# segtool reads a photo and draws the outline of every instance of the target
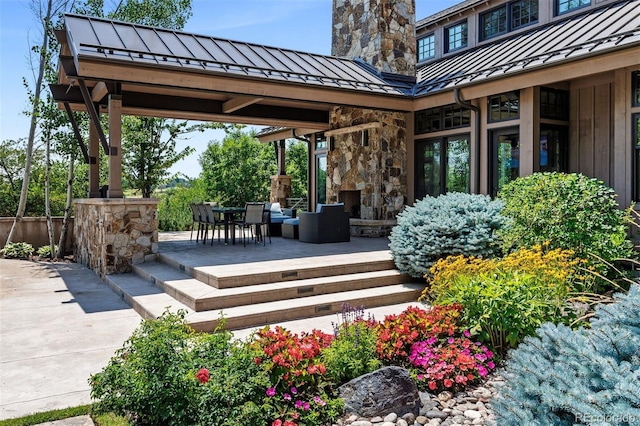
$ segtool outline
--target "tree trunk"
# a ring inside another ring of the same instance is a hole
[[[27,147],[24,174],[18,207],[14,221],[8,236],[6,244],[11,243],[15,232],[19,223],[21,222],[25,212],[30,179],[31,161],[32,156],[39,110],[41,92],[47,58],[47,51],[49,40],[49,35],[47,23],[51,18],[52,0],[48,0],[47,12],[46,16],[43,20],[43,41],[41,47],[39,58],[39,67],[37,80],[34,92],[34,97],[28,141],[27,142]]]
[[[46,148],[46,160],[45,183],[45,210],[50,249],[49,255],[50,259],[55,257],[54,237],[54,232],[51,214],[50,199],[50,146],[51,144],[50,135],[47,135]]]
[[[56,257],[60,259],[64,258],[64,253],[70,220],[70,216],[73,193],[74,167],[75,159],[72,153],[70,156],[68,171],[67,192],[64,214],[60,235]]]

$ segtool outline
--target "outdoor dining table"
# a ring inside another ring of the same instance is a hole
[[[229,225],[234,223],[235,215],[244,213],[245,208],[241,207],[220,207],[216,206],[212,208],[213,212],[222,214],[224,219],[225,244],[228,244],[229,238]],[[231,235],[232,244],[235,244],[235,232]]]

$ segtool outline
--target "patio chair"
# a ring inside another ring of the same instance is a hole
[[[269,231],[269,211],[265,211],[265,203],[247,203],[245,206],[245,211],[241,220],[234,223],[242,229],[243,246],[246,246],[246,237],[245,232],[250,231],[252,236],[257,244],[261,238],[265,246],[266,244],[266,240],[263,231],[266,231],[271,244],[271,235]],[[254,227],[255,229],[255,235],[254,232]]]
[[[201,216],[200,210],[197,203],[190,203],[189,205],[192,212],[192,218],[191,231],[190,240],[192,240],[194,226],[197,222],[198,230],[197,228],[196,242],[198,242],[200,237],[203,225],[206,223],[206,219],[203,219]]]
[[[346,242],[350,242],[350,231],[349,212],[346,212],[342,203],[336,204],[324,204],[318,205],[317,212],[303,212],[299,213],[299,241],[303,242],[318,243],[325,243]]]
[[[216,227],[218,230],[218,243],[221,240],[220,235],[222,229],[224,229],[224,219],[222,214],[214,212],[212,208],[214,206],[210,204],[205,204],[206,216],[206,223],[207,229],[210,224],[212,230],[211,245],[213,245],[213,243]],[[207,232],[205,230],[205,241]]]

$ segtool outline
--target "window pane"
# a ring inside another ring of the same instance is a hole
[[[432,34],[418,40],[418,62],[423,61],[427,59],[435,57],[435,38],[433,34]]]
[[[317,203],[326,203],[326,195],[327,173],[327,161],[326,154],[317,156],[316,165],[316,181],[317,199]]]
[[[480,18],[482,33],[482,39],[487,39],[507,32],[506,10],[506,5],[498,9],[482,14]]]
[[[427,195],[436,196],[440,194],[440,173],[441,167],[440,160],[441,156],[440,153],[441,145],[439,141],[418,141],[416,144],[417,153],[416,176],[416,199],[422,199]]]
[[[494,159],[496,168],[494,172],[494,177],[496,186],[495,189],[496,194],[506,183],[516,179],[519,175],[519,162],[520,158],[519,143],[519,133],[498,135],[495,148],[496,156]]]
[[[489,97],[488,101],[489,105],[489,122],[495,122],[518,118],[519,116],[519,92],[510,92],[507,93]]]
[[[567,172],[567,165],[568,129],[565,127],[546,125],[542,125],[541,128],[539,146],[539,161],[540,171],[546,171]]]
[[[542,87],[540,90],[540,116],[543,118],[562,120],[569,120],[569,92],[567,91]]]
[[[467,46],[467,42],[468,28],[466,20],[465,22],[455,25],[445,29],[445,35],[447,42],[447,52],[462,48]]]
[[[582,7],[588,6],[591,4],[591,0],[557,0],[557,14],[561,14],[569,12]]]
[[[538,0],[519,0],[511,3],[511,28],[515,29],[538,21]]]
[[[446,192],[470,192],[469,141],[467,137],[459,137],[457,138],[448,138],[447,151],[447,173]]]

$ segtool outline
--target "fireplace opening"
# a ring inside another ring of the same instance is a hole
[[[360,218],[360,211],[361,199],[359,190],[346,190],[344,191],[340,191],[338,195],[338,201],[344,204],[346,212],[347,210],[350,214],[350,218]]]

